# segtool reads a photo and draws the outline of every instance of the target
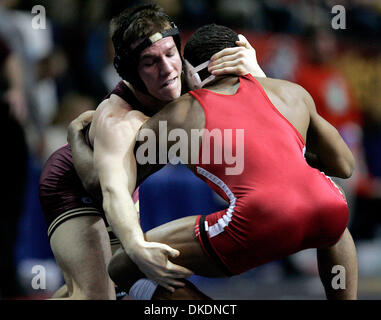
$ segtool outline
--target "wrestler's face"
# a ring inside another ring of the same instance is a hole
[[[181,95],[181,80],[182,62],[175,43],[172,37],[166,37],[156,42],[151,46],[143,50],[141,54],[138,69],[139,74],[142,80],[145,84],[149,93],[154,97],[162,101],[171,101],[177,98]]]

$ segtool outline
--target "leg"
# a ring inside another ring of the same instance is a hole
[[[358,277],[357,255],[355,245],[351,235],[348,229],[346,229],[341,238],[336,244],[328,248],[322,249],[317,249],[317,256],[319,272],[320,277],[326,292],[327,299],[334,300],[353,300],[357,299]],[[336,265],[343,266],[345,271],[345,289],[334,289],[332,285],[332,277],[333,279],[332,268]],[[341,187],[338,187],[345,197],[344,191]]]
[[[357,300],[358,273],[357,258],[355,245],[348,229],[346,229],[340,240],[334,245],[325,249],[318,249],[317,254],[319,273],[326,293],[327,299],[334,300]],[[332,273],[332,268],[336,265],[344,266],[346,283],[345,284],[345,289],[334,289],[331,282],[334,275]]]
[[[107,266],[112,256],[109,237],[104,222],[102,218],[97,216],[82,216],[70,219],[59,225],[52,235],[50,242],[52,250],[59,265],[63,273],[67,287],[68,295],[66,299],[78,300],[97,299],[115,299],[115,287],[107,272]]]
[[[50,299],[54,299],[67,298],[69,294],[68,291],[67,285],[65,284],[59,288],[52,296]]]
[[[210,277],[224,277],[226,276],[217,265],[203,250],[200,244],[193,235],[196,216],[190,216],[173,221],[148,231],[145,236],[147,241],[151,241],[164,243],[180,251],[180,256],[170,261],[188,268],[198,275]],[[114,282],[123,288],[129,288],[139,279],[145,277],[121,248],[113,257],[108,267],[109,273]],[[198,290],[188,285],[186,287],[177,289],[174,294],[171,294],[164,289],[158,288],[153,298],[160,299],[166,298],[169,299],[206,299],[207,297]]]

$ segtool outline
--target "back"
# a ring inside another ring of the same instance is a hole
[[[240,86],[234,95],[226,95],[203,89],[197,90],[189,93],[201,104],[205,114],[205,130],[199,156],[199,164],[195,168],[195,173],[213,189],[229,202],[229,208],[213,220],[207,221],[210,237],[229,238],[225,253],[219,258],[240,261],[231,272],[236,274],[256,266],[288,255],[309,247],[323,247],[336,242],[345,229],[348,219],[348,212],[345,200],[329,178],[319,171],[309,166],[304,157],[305,144],[304,139],[298,131],[274,106],[259,83],[250,75],[240,77]],[[308,120],[303,120],[305,116],[301,110],[296,110],[293,120],[307,130]],[[252,245],[255,249],[249,254],[245,253],[247,261],[243,262],[241,249]]]
[[[205,131],[200,152],[200,167],[211,169],[217,176],[222,177],[231,184],[241,185],[243,183],[252,189],[265,181],[284,181],[284,176],[297,175],[302,170],[311,170],[303,156],[303,150],[305,146],[304,138],[288,120],[273,105],[261,86],[251,75],[241,77],[239,87],[236,93],[232,95],[226,95],[203,89],[190,92],[200,103],[205,113]],[[218,131],[218,138],[209,139],[210,136],[216,137]],[[209,159],[208,154],[210,152],[210,161],[204,161]],[[287,166],[287,172],[283,169]],[[210,141],[210,148],[207,147]]]

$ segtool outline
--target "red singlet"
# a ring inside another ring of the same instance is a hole
[[[347,225],[349,216],[347,204],[342,194],[333,182],[321,172],[309,166],[304,157],[305,144],[301,135],[281,113],[272,104],[261,86],[251,75],[240,77],[240,87],[234,95],[224,95],[201,89],[189,93],[198,100],[205,112],[205,128],[210,132],[214,129],[221,130],[223,139],[219,141],[210,138],[210,164],[201,162],[205,151],[200,147],[200,163],[196,168],[196,174],[229,203],[229,208],[206,216],[199,216],[195,228],[195,232],[204,250],[219,261],[228,274],[239,274],[262,264],[282,258],[304,249],[330,246],[339,240]],[[223,153],[236,155],[237,147],[236,134],[240,128],[244,130],[244,164],[242,173],[237,175],[228,175],[225,169],[236,165],[227,163]],[[227,135],[223,135],[224,129],[232,129],[232,144],[223,145]],[[222,163],[215,160],[214,147],[222,152]],[[206,143],[204,133],[202,145]]]

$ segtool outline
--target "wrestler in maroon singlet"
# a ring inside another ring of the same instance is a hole
[[[40,201],[47,225],[49,238],[58,226],[69,219],[80,216],[89,215],[93,215],[102,216],[107,226],[108,224],[103,211],[102,203],[102,199],[96,199],[89,194],[84,188],[81,181],[74,168],[71,149],[69,144],[66,144],[53,153],[47,161],[44,167],[40,178],[39,189],[39,195]],[[115,88],[105,99],[109,98],[111,94],[117,95],[138,110],[143,109],[141,105],[124,82],[121,80]],[[86,140],[89,146],[91,146],[88,137],[88,133],[90,125],[88,125],[85,130]],[[110,231],[111,243],[118,242],[114,234]],[[135,204],[138,200],[138,188],[133,195]]]

